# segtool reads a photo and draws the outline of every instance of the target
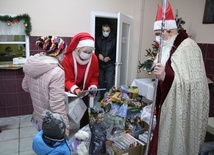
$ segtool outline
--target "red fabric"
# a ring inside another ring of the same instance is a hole
[[[77,85],[77,81],[75,81],[75,74],[74,61],[72,55],[72,53],[66,55],[62,63],[63,68],[64,66],[65,76],[65,89],[66,91],[70,91],[71,87],[75,85]],[[87,88],[92,85],[96,85],[97,87],[98,83],[99,69],[98,60],[95,54],[93,52],[92,55],[92,61],[90,65],[88,74],[86,79],[85,88],[85,89],[89,89]],[[83,85],[79,85],[80,88],[83,88]],[[79,70],[77,67],[77,71],[79,72]],[[84,77],[86,76],[84,73]],[[78,78],[78,75],[77,76]]]
[[[94,38],[88,33],[86,32],[82,32],[77,34],[71,39],[71,41],[67,49],[66,54],[72,53],[76,48],[79,42],[79,41],[86,40],[93,40],[94,42]]]
[[[168,2],[168,7],[167,5],[165,16],[165,20],[174,20],[174,17],[171,5],[172,4]],[[160,5],[158,5],[158,9],[156,17],[156,21],[158,21],[162,20],[162,9]]]
[[[156,126],[153,134],[153,138],[151,142],[150,142],[148,154],[151,155],[155,155],[157,154],[158,140],[159,122],[160,121],[161,109],[163,103],[171,87],[172,83],[174,79],[174,72],[172,68],[171,67],[171,60],[170,60],[172,55],[184,39],[188,38],[186,31],[183,31],[179,33],[174,42],[173,47],[170,52],[170,56],[166,64],[165,70],[166,74],[165,78],[163,82],[159,82],[157,90],[156,103],[156,111],[157,115],[156,120]]]
[[[76,85],[78,85],[82,90],[82,87],[81,87],[83,84],[84,79],[84,75],[86,70],[87,65],[81,65],[77,63],[78,74],[77,77]]]

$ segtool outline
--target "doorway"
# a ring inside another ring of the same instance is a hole
[[[101,35],[102,31],[101,27],[103,22],[107,21],[111,24],[112,30],[112,32],[116,35],[117,39],[116,61],[115,64],[115,85],[118,89],[121,85],[127,85],[128,70],[129,54],[130,35],[131,27],[131,18],[121,13],[115,14],[111,13],[93,12],[92,11],[91,20],[91,34],[94,36],[95,40],[97,36]]]
[[[95,40],[101,36],[102,36],[102,25],[104,24],[108,24],[110,26],[111,32],[111,37],[113,38],[117,38],[117,19],[115,18],[109,18],[99,17],[95,17]],[[114,80],[113,86],[115,86],[115,70],[114,73],[113,73],[113,69],[111,73],[113,74],[114,74],[112,78],[110,79],[113,80],[112,83]],[[113,41],[111,41],[110,40],[108,44],[112,42]],[[108,73],[106,73],[105,72],[105,76],[109,76],[107,75],[106,74]]]
[[[95,41],[97,37],[101,35],[102,35],[102,24],[107,23],[109,24],[111,28],[111,33],[112,31],[113,35],[117,36],[117,19],[115,18],[109,18],[99,17],[95,17]]]

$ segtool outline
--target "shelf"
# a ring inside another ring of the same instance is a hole
[[[0,44],[26,44],[26,42],[0,42]]]
[[[1,61],[0,64],[0,69],[13,70],[15,70],[23,68],[23,65],[15,65],[11,62],[13,61]]]

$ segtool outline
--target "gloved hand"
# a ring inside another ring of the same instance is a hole
[[[93,90],[89,92],[89,96],[91,97],[95,97],[98,93],[97,88],[93,87],[91,87],[90,90]]]

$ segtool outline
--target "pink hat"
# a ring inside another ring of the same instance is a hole
[[[166,9],[165,18],[165,29],[169,30],[170,29],[177,29],[177,25],[175,20],[174,17],[172,10],[171,5],[169,2],[168,5]],[[158,5],[158,9],[155,23],[154,24],[154,31],[157,30],[161,30],[162,20],[162,9],[160,5]]]
[[[76,48],[85,47],[93,47],[94,49],[94,39],[89,33],[85,32],[81,32],[81,33],[76,34],[71,40],[70,44],[67,50],[66,54],[73,52]]]

